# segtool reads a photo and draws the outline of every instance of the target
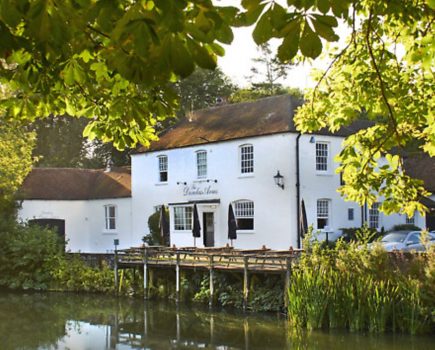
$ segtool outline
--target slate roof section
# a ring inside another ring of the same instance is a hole
[[[34,200],[89,200],[93,199],[126,198],[131,197],[131,171],[130,167],[120,167],[118,168],[112,168],[111,172],[106,172],[102,169],[55,168],[34,168],[26,178],[18,194],[19,199]]]
[[[435,194],[435,158],[423,153],[414,154],[408,155],[403,157],[404,163],[404,167],[407,174],[412,177],[422,180],[424,184],[425,189],[434,194]]]
[[[161,135],[159,140],[152,143],[148,149],[144,147],[139,148],[137,153],[149,152],[184,147],[244,138],[290,132],[297,133],[293,120],[294,115],[298,107],[302,105],[304,101],[289,95],[281,95],[264,98],[251,102],[221,105],[192,112],[174,126]],[[360,121],[333,134],[326,129],[315,133],[319,135],[347,136],[369,125],[364,121]]]

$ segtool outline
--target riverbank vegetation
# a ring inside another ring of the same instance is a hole
[[[435,325],[435,251],[433,246],[426,254],[388,254],[379,245],[369,246],[354,242],[349,243],[339,242],[335,247],[323,249],[320,244],[308,244],[306,253],[302,255],[298,263],[293,266],[289,291],[289,300],[288,313],[291,324],[298,328],[316,329],[325,328],[337,328],[378,333],[389,331],[398,331],[412,334],[423,333],[433,330]]]
[[[284,309],[284,275],[249,274],[249,297],[246,309],[253,311],[287,311],[290,323],[296,329],[347,329],[351,331],[366,331],[377,333],[393,331],[413,334],[429,332],[435,325],[435,246],[425,254],[389,254],[376,245],[369,248],[359,242],[339,242],[333,247],[326,247],[316,243],[306,245],[306,250],[292,267],[288,297],[288,308]],[[0,287],[22,290],[89,292],[143,296],[143,274],[130,269],[121,272],[119,289],[115,290],[113,269],[107,262],[95,267],[90,266],[77,255],[66,254],[56,233],[39,227],[23,225],[4,220],[0,224]],[[243,278],[241,274],[215,271],[213,306],[243,308]],[[206,304],[210,302],[209,275],[208,271],[181,271],[180,300],[186,303],[192,302]],[[175,276],[172,270],[150,269],[147,294],[153,299],[175,299]]]

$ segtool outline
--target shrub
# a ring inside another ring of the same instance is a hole
[[[399,225],[392,226],[394,227],[389,231],[419,231],[422,229],[417,226],[413,224],[399,224]]]
[[[49,230],[35,226],[20,225],[12,219],[0,221],[0,286],[15,289],[48,289],[51,279],[51,272],[56,262],[62,254],[63,245],[59,240],[57,234]]]

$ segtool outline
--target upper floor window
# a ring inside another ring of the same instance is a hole
[[[191,230],[192,228],[192,218],[193,208],[190,206],[176,206],[178,207],[174,207],[174,230],[178,231]]]
[[[330,200],[328,199],[318,199],[317,202],[317,229],[322,229],[330,225]]]
[[[203,178],[207,177],[207,152],[203,150],[196,152],[197,175],[198,178]]]
[[[316,142],[316,170],[319,171],[328,171],[329,148],[329,144],[325,142]]]
[[[105,230],[116,230],[116,206],[114,205],[106,205],[105,207],[104,205],[105,211]]]
[[[168,157],[164,155],[158,157],[158,161],[159,177],[159,182],[167,182],[168,180]]]
[[[372,228],[379,228],[379,209],[380,203],[376,202],[377,203],[373,203],[372,207],[369,210],[369,227]]]
[[[249,144],[245,145],[240,146],[240,160],[241,172],[242,174],[246,174],[253,173],[254,171],[254,150],[253,145]]]
[[[348,208],[348,219],[349,221],[353,221],[354,219],[354,209],[352,208]]]
[[[238,229],[243,230],[254,230],[254,202],[249,200],[241,200],[234,203],[235,215],[237,221],[237,225]]]

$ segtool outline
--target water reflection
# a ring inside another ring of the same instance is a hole
[[[120,299],[96,295],[83,296],[67,294],[19,294],[0,292],[0,349],[69,349],[73,350],[114,349],[128,350],[133,349],[271,349],[350,349],[356,350],[381,349],[409,350],[416,349],[428,349],[433,345],[434,337],[382,336],[377,337],[337,332],[333,334],[318,332],[289,337],[286,319],[277,315],[263,315],[243,314],[227,311],[211,311],[201,308],[150,302],[145,303],[141,300]]]

